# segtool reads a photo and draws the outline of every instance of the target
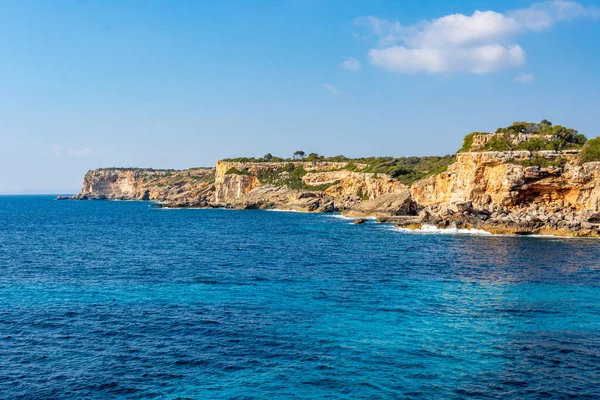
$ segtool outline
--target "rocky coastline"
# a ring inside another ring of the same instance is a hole
[[[443,170],[406,184],[391,174],[371,171],[372,167],[357,160],[331,161],[327,160],[259,161],[219,160],[214,168],[200,168],[184,170],[122,169],[96,169],[87,173],[80,193],[67,199],[86,200],[145,200],[157,202],[157,207],[188,208],[275,209],[314,212],[339,212],[360,222],[366,217],[376,217],[378,221],[412,229],[430,225],[440,228],[475,229],[500,234],[539,234],[582,237],[600,237],[600,161],[581,162],[581,149],[488,151],[483,147],[496,140],[490,135],[472,135],[471,147],[458,153]],[[528,143],[531,135],[512,136],[509,143]],[[548,142],[554,139],[551,135],[538,135]]]

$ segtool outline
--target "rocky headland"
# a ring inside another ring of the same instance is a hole
[[[589,237],[600,237],[600,138],[588,140],[576,131],[543,121],[539,123],[517,123],[492,133],[473,133],[466,136],[462,147],[456,155],[437,157],[374,158],[348,159],[342,156],[327,158],[315,154],[284,160],[268,155],[260,159],[235,159],[218,161],[215,168],[199,168],[184,170],[105,168],[90,171],[86,174],[81,192],[70,199],[99,199],[146,200],[158,202],[160,207],[210,207],[244,209],[273,209],[318,212],[338,212],[361,221],[363,217],[372,216],[383,222],[392,222],[403,227],[416,228],[429,224],[440,228],[479,229],[493,233],[512,234],[544,234]]]

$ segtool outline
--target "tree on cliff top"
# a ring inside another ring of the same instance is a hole
[[[310,153],[306,158],[307,161],[314,161],[321,160],[325,158],[324,156],[320,156],[319,154],[315,153]]]
[[[589,140],[583,147],[580,153],[580,163],[584,164],[583,163],[595,161],[600,161],[600,137],[596,137],[596,138]]]
[[[294,151],[293,158],[296,159],[303,159],[305,156],[305,152],[300,150],[295,152]]]

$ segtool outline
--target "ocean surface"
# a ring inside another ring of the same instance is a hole
[[[334,215],[257,211],[155,209],[145,202],[57,201],[47,196],[0,196],[0,398],[125,398],[260,399],[264,398],[345,399],[429,398],[433,399],[600,398],[600,240],[591,239],[538,238],[405,232],[372,222],[360,226]]]

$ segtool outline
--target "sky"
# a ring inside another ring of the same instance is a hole
[[[456,152],[465,134],[474,131],[491,131],[516,121],[550,121],[580,130],[590,138],[600,135],[596,118],[600,97],[600,3],[595,1],[433,0],[283,0],[279,1],[189,0],[22,0],[0,2],[0,193],[77,193],[86,170],[102,167],[186,168],[212,165],[221,158],[271,154],[287,157],[297,150],[350,157],[379,156],[440,155]]]

